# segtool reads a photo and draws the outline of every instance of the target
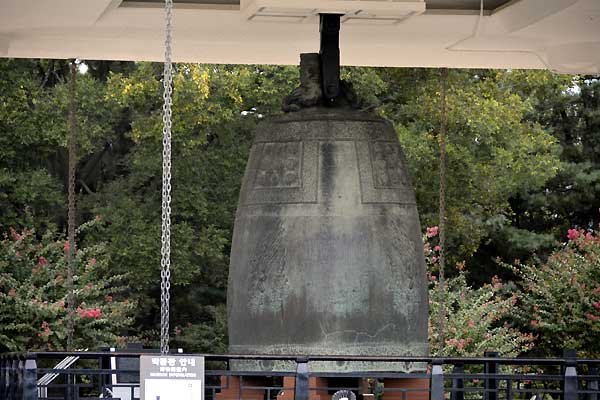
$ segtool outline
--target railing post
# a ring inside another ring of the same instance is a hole
[[[430,387],[431,392],[430,395],[430,400],[444,400],[444,379],[443,368],[442,366],[443,362],[439,360],[435,360],[432,369]]]
[[[18,374],[18,363],[19,363],[18,359],[12,359],[10,366],[9,384],[8,393],[8,400],[18,400],[17,394]]]
[[[498,396],[497,389],[497,378],[489,376],[498,374],[498,362],[490,361],[485,363],[484,367],[485,381],[485,385],[484,400],[497,400]],[[483,357],[490,358],[497,358],[500,354],[497,352],[485,352]]]
[[[462,376],[458,377],[454,377],[452,380],[452,387],[451,400],[464,400],[464,381]],[[452,374],[458,375],[462,375],[464,372],[464,368],[463,364],[456,364],[453,369]]]
[[[300,358],[296,360],[297,364],[296,376],[295,383],[294,400],[309,400],[309,370],[308,359],[304,358]]]
[[[594,365],[590,365],[589,368],[589,375],[594,377],[588,380],[587,385],[587,390],[593,392],[588,395],[588,400],[598,400],[598,388],[599,390],[597,376],[598,372],[597,367]]]
[[[577,355],[576,350],[572,349],[563,349],[563,358],[565,362],[560,368],[560,372],[563,378],[560,382],[560,394],[559,396],[560,400],[566,400],[565,393],[566,395],[565,386],[566,381],[564,378],[566,375],[566,368],[576,359]]]
[[[16,387],[16,395],[18,398],[22,398],[23,391],[24,377],[24,360],[20,359],[18,362],[17,372]]]
[[[6,361],[4,357],[0,357],[0,399],[2,399],[7,398],[5,388],[6,390],[6,371],[5,364],[6,366]]]
[[[563,400],[577,400],[578,396],[578,383],[576,367],[576,359],[569,359],[566,364],[564,373],[563,396]]]
[[[27,359],[24,363],[23,378],[22,391],[22,400],[38,400],[37,389],[37,362],[33,359]]]

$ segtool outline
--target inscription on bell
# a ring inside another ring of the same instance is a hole
[[[285,142],[283,143],[266,143],[262,145],[263,155],[256,176],[255,189],[280,188],[299,188],[301,185],[301,166],[302,142]]]
[[[396,143],[376,141],[370,143],[371,151],[371,155],[373,174],[373,182],[375,187],[390,188],[395,188],[407,185],[407,183],[404,178],[402,169],[399,163],[400,158],[399,149]]]

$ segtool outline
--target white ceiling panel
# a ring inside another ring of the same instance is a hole
[[[177,0],[174,15],[174,60],[188,62],[297,64],[300,52],[313,52],[319,49],[318,19],[314,14],[322,9],[327,10],[346,4],[354,17],[345,19],[340,36],[342,63],[347,65],[518,68],[547,68],[570,73],[600,73],[600,0],[484,0],[484,11],[480,13],[480,0],[277,0],[277,7],[288,10],[305,9],[309,2],[313,10],[312,17],[274,19],[264,15],[255,19],[248,18],[253,3],[264,0],[199,0]],[[163,13],[161,0],[138,1],[106,0],[0,0],[0,57],[109,59],[162,61],[163,56]]]

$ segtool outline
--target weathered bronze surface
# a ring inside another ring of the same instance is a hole
[[[428,302],[425,270],[418,214],[405,160],[393,127],[383,119],[347,108],[314,107],[287,114],[280,118],[264,122],[258,128],[243,182],[234,230],[229,279],[228,300],[230,352],[238,354],[424,356],[428,354],[427,339]],[[411,370],[419,366],[334,363],[312,363],[311,371],[380,370],[384,369]],[[232,368],[248,370],[282,370],[295,368],[283,363],[237,362]]]

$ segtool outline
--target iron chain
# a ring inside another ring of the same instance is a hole
[[[173,0],[165,0],[165,57],[163,83],[164,87],[163,98],[163,152],[162,199],[161,254],[161,354],[165,355],[169,353],[169,325],[170,281],[171,273],[170,268],[171,205],[171,164],[172,92],[172,64],[171,57],[172,51],[171,47],[172,41],[172,14]]]

